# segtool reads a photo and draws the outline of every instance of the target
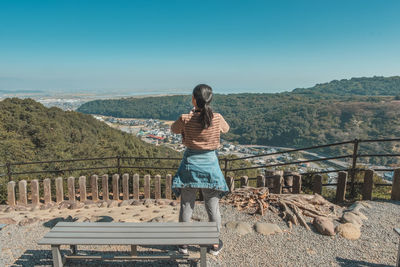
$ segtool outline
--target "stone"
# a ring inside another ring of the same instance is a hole
[[[151,199],[145,199],[143,203],[145,205],[155,204],[153,203],[155,202]]]
[[[166,204],[164,200],[159,199],[155,201],[157,202],[156,203],[159,205],[165,205]]]
[[[5,213],[9,213],[10,212],[15,211],[15,207],[12,207],[11,206],[7,207],[4,211]]]
[[[153,210],[153,213],[159,213],[161,211],[159,210]]]
[[[24,206],[16,206],[15,209],[17,211],[28,211],[28,207]]]
[[[361,220],[368,220],[368,219],[364,214],[359,211],[353,211],[351,212],[358,216]]]
[[[331,219],[324,217],[315,217],[312,223],[315,228],[320,234],[325,235],[331,236],[335,235],[335,230],[333,222]]]
[[[120,204],[119,202],[119,207],[126,206],[130,205],[131,202],[128,200],[123,200]]]
[[[72,204],[65,201],[64,201],[60,203],[58,208],[61,209],[65,209],[70,207],[71,205]]]
[[[24,226],[34,223],[38,221],[38,218],[25,218],[27,219],[23,219],[17,224],[20,226]]]
[[[118,201],[111,201],[108,205],[107,207],[109,208],[118,207],[118,203],[119,205]]]
[[[256,231],[257,232],[264,235],[268,235],[278,233],[282,233],[282,231],[278,225],[270,223],[264,223],[258,222],[256,223],[255,223],[254,227]]]
[[[171,200],[170,205],[175,207],[176,206],[178,205],[177,201],[172,201]]]
[[[238,233],[238,234],[243,235],[248,234],[252,232],[252,229],[250,225],[244,222],[236,221],[232,221],[227,223],[226,222],[226,227],[231,229]]]
[[[344,223],[346,224],[341,224],[336,227],[336,232],[342,236],[343,237],[350,240],[356,240],[360,238],[361,234],[360,228],[357,226],[351,223]]]
[[[103,203],[99,204],[99,207],[104,208],[108,206],[108,203],[106,202],[101,202]]]
[[[6,217],[8,218],[0,218],[0,223],[5,224],[15,224],[17,223],[14,219],[10,218]]]
[[[358,201],[354,203],[347,209],[350,211],[360,211],[360,210],[365,208],[366,207],[362,204],[363,203]]]
[[[349,212],[345,212],[342,217],[342,221],[345,223],[351,223],[359,227],[361,227],[363,223],[362,222],[361,218],[356,215],[355,213],[351,212],[347,211]]]
[[[131,205],[137,206],[142,204],[140,200],[136,200],[136,199],[132,201]]]
[[[150,222],[163,222],[164,221],[162,217],[160,216],[154,218],[150,220],[148,221]]]
[[[92,200],[87,200],[83,202],[85,205],[90,205],[95,204],[97,203]]]
[[[83,207],[84,205],[84,203],[80,202],[73,202],[69,207],[69,209],[79,209]]]

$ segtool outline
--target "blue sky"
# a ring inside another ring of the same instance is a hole
[[[192,89],[199,82],[209,83],[217,92],[275,92],[291,90],[297,87],[308,87],[318,83],[337,79],[366,76],[387,76],[400,75],[400,1],[341,0],[295,1],[190,1],[147,0],[137,1],[103,1],[99,0],[39,1],[0,0],[0,90],[29,89],[58,90],[76,92],[88,90],[103,91],[111,90],[137,92],[181,92]]]

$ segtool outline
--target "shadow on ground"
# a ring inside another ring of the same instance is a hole
[[[339,257],[336,258],[338,264],[341,266],[343,266],[350,267],[348,266],[355,267],[392,267],[392,265],[380,264],[372,263],[364,261],[347,259]]]
[[[185,260],[177,260],[179,261],[171,260],[147,261],[142,260],[138,261],[129,260],[125,261],[113,260],[73,260],[69,259],[64,266],[66,267],[79,266],[108,266],[112,267],[127,266],[160,266],[158,267],[167,266],[191,266],[189,261]],[[45,249],[41,250],[28,250],[16,260],[12,266],[22,266],[26,267],[41,266],[52,266],[52,254],[50,249]],[[99,251],[79,250],[78,255],[99,255],[108,257],[117,256],[125,256],[130,255],[128,251],[121,252],[109,251]],[[167,249],[164,251],[142,251],[138,252],[140,256],[156,256],[165,255],[167,251],[171,251],[172,247],[162,247],[158,246],[157,249]],[[61,251],[62,255],[68,255],[72,252],[68,249],[62,249]]]

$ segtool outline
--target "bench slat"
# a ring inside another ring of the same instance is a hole
[[[54,227],[92,227],[96,226],[115,227],[136,227],[140,228],[159,227],[212,227],[217,226],[216,222],[176,222],[160,223],[156,222],[140,223],[118,222],[58,222]]]
[[[129,238],[136,239],[147,239],[145,238],[152,239],[157,238],[161,239],[182,238],[217,238],[219,234],[215,232],[195,233],[171,233],[167,232],[161,233],[76,233],[72,232],[66,233],[61,232],[53,233],[55,232],[50,232],[45,235],[45,238],[72,238],[83,239],[87,238],[104,239],[108,238],[117,239],[125,239]]]
[[[190,238],[184,239],[180,238],[170,239],[84,239],[80,240],[75,238],[60,238],[62,239],[54,238],[44,238],[37,243],[40,245],[207,245],[218,244],[218,238],[195,238],[197,239]]]
[[[151,228],[139,227],[141,228],[133,227],[129,228],[129,227],[75,227],[56,227],[51,230],[51,232],[73,232],[102,233],[106,232],[113,233],[133,233],[137,232],[144,233],[161,233],[166,232],[166,228],[157,228],[153,227]],[[193,227],[168,227],[168,232],[173,233],[179,233],[192,232],[190,233],[199,232],[216,232],[216,227],[197,227],[199,228]]]

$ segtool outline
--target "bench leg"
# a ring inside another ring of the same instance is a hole
[[[135,245],[131,245],[131,256],[137,256],[137,246]]]
[[[206,257],[207,253],[207,247],[205,246],[200,246],[200,266],[202,267],[206,267],[207,265]]]
[[[60,250],[60,246],[58,245],[52,245],[51,248],[52,249],[53,265],[55,267],[63,267],[63,262]]]
[[[70,248],[72,252],[73,255],[76,255],[77,253],[77,245],[71,245]]]
[[[397,264],[396,262],[397,265],[395,266],[400,267],[400,241],[399,243],[398,253],[397,260]]]

